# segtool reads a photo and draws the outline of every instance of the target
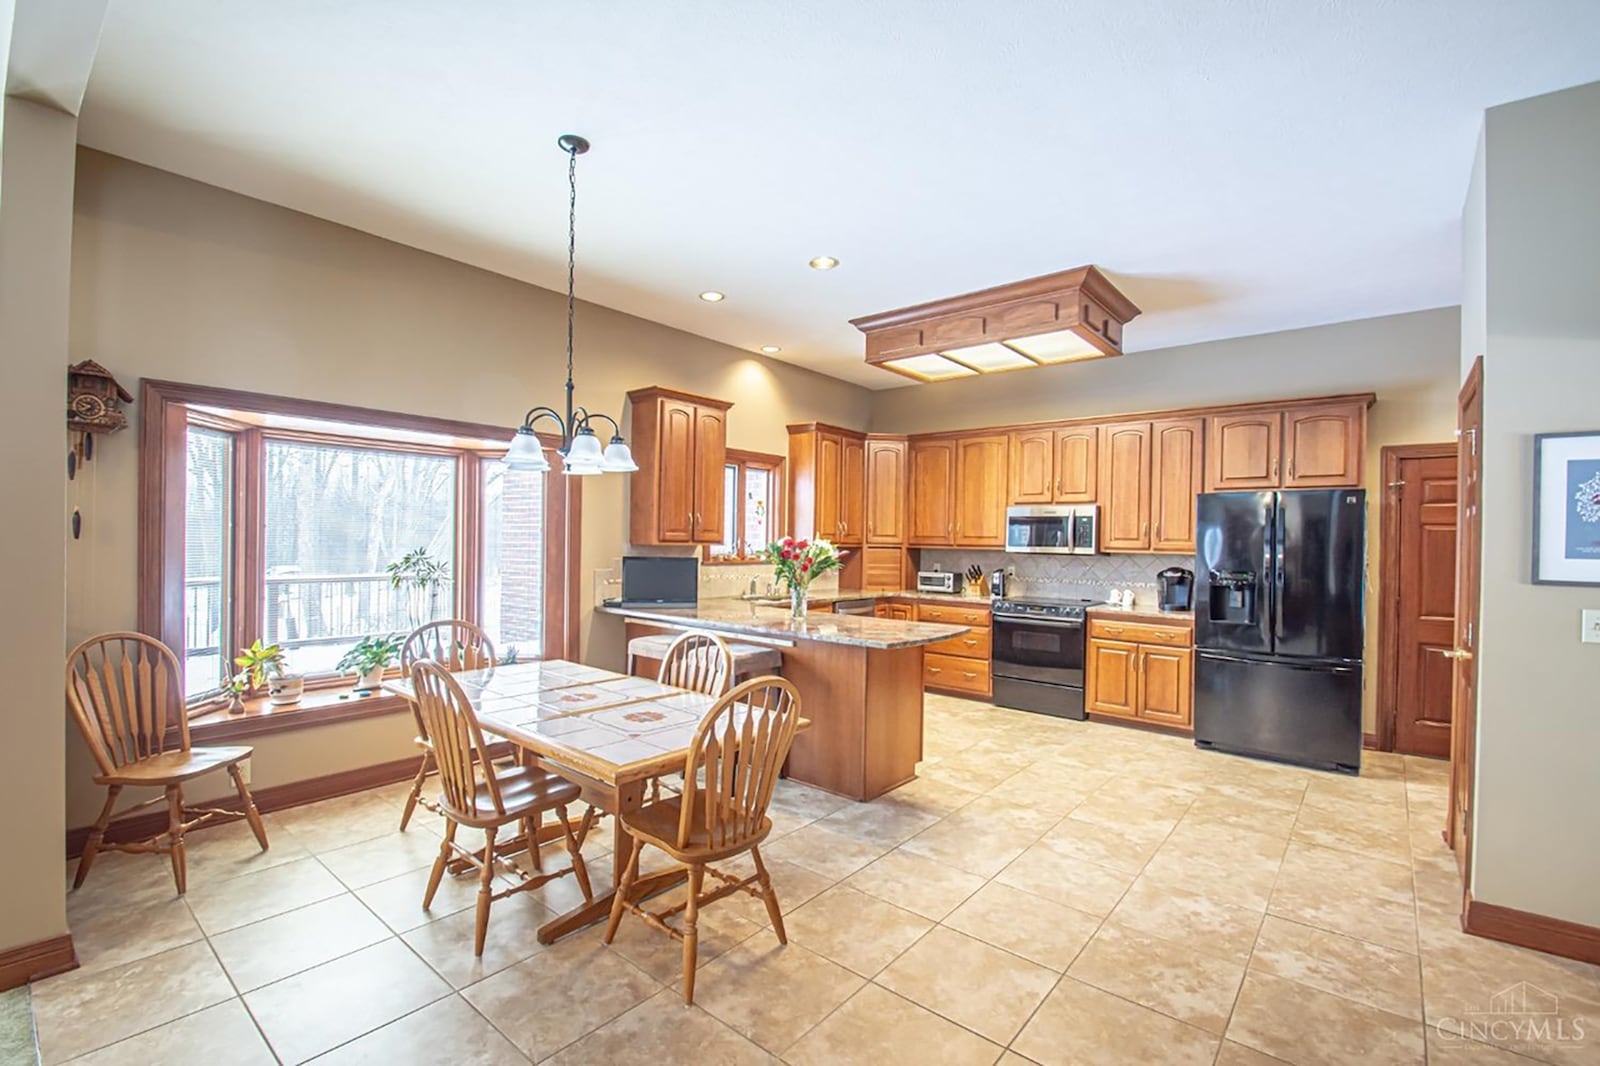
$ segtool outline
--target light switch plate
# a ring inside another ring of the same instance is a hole
[[[1581,640],[1586,643],[1595,643],[1600,644],[1600,609],[1586,609],[1581,612],[1582,620]]]

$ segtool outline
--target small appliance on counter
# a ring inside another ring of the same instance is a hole
[[[1171,567],[1160,571],[1157,575],[1159,594],[1158,606],[1161,611],[1186,611],[1192,609],[1192,593],[1195,574],[1190,570],[1179,567]]]
[[[958,592],[957,575],[954,571],[939,571],[918,571],[916,577],[916,588],[917,592],[954,594]]]
[[[1005,599],[1007,592],[1007,571],[1003,566],[992,571],[989,578],[990,594],[993,599]]]

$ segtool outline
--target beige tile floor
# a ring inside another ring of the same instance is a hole
[[[696,1007],[681,1007],[677,946],[631,919],[611,949],[593,928],[545,949],[535,941],[536,925],[577,898],[570,880],[495,906],[484,958],[471,957],[473,883],[446,883],[429,914],[419,906],[440,823],[421,815],[407,834],[396,833],[402,786],[268,816],[273,849],[261,855],[242,825],[194,835],[188,898],[176,899],[160,859],[108,855],[68,906],[83,968],[33,986],[33,1004],[45,1063],[527,1063],[821,1063],[1565,1063],[1600,1062],[1600,971],[1463,935],[1457,927],[1454,861],[1438,840],[1447,790],[1443,763],[1374,755],[1356,780],[1197,751],[1189,741],[1106,725],[1060,721],[930,696],[921,779],[872,804],[859,805],[786,783],[774,803],[774,838],[767,847],[792,941],[780,949],[759,903],[738,897],[708,907]],[[1542,1032],[1486,1014],[1519,981],[1557,998]],[[589,843],[597,883],[608,884],[608,826]]]

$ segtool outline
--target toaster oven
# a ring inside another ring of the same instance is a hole
[[[954,593],[958,591],[957,583],[958,575],[953,571],[918,571],[916,578],[917,583],[916,588],[918,592],[947,593]]]

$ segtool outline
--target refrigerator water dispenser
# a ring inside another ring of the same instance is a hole
[[[1208,616],[1212,623],[1244,625],[1255,625],[1258,619],[1256,595],[1257,577],[1254,573],[1237,571],[1223,572],[1213,570],[1210,574]]]

